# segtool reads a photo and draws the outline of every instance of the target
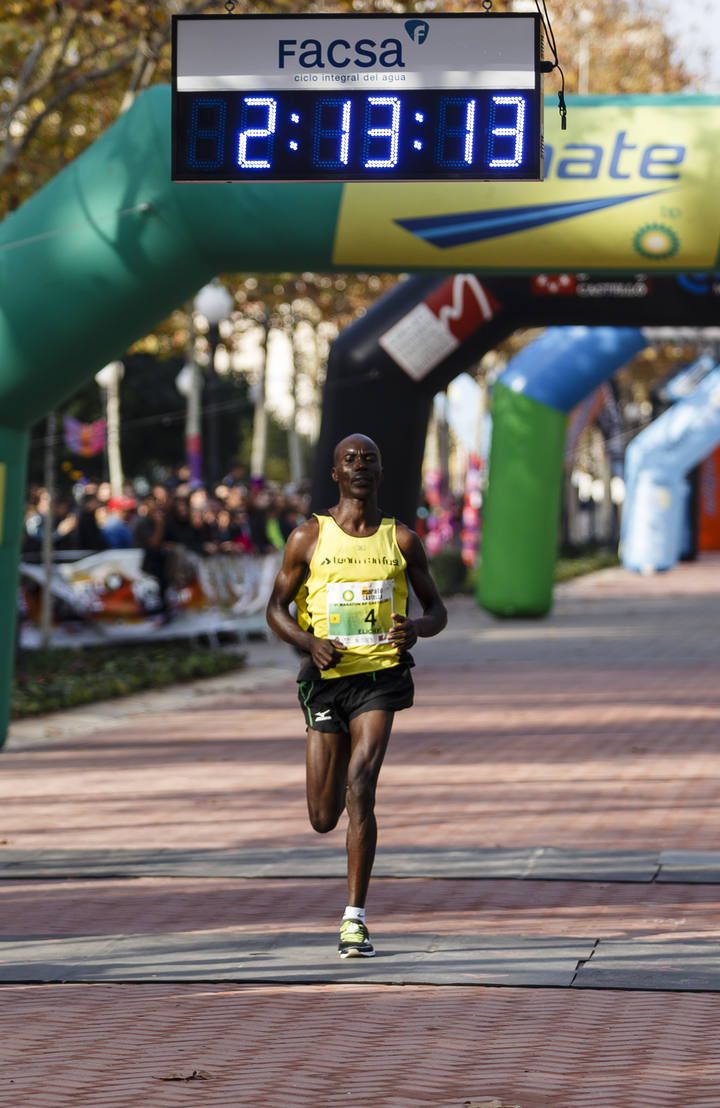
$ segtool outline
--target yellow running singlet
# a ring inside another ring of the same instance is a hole
[[[348,535],[330,515],[317,515],[319,535],[309,567],[309,574],[296,599],[299,626],[319,638],[339,640],[346,646],[337,667],[320,672],[323,679],[375,671],[396,666],[399,661],[399,650],[387,640],[393,613],[407,615],[408,590],[406,576],[406,561],[397,543],[395,519],[383,517],[374,535],[358,537]]]

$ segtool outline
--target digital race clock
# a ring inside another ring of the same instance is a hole
[[[173,18],[173,181],[317,181],[538,180],[542,178],[542,120],[540,16],[484,13],[469,16],[444,15],[409,19],[395,16],[308,16],[296,18],[257,16],[178,16]]]

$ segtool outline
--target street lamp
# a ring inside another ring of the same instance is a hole
[[[106,421],[108,473],[112,497],[120,497],[123,492],[123,475],[120,445],[120,410],[119,389],[125,367],[121,361],[113,361],[95,374],[95,382],[105,391],[106,405]]]
[[[578,92],[582,95],[588,95],[590,87],[590,34],[595,19],[590,9],[584,8],[579,11],[578,21],[580,29],[580,35],[578,49]]]
[[[215,367],[215,358],[220,336],[219,324],[228,317],[234,305],[233,298],[224,286],[215,279],[207,285],[200,289],[194,300],[195,311],[207,320],[209,352],[206,413],[207,469],[208,485],[212,488],[222,475],[220,459],[218,378]]]
[[[186,462],[188,468],[190,485],[194,488],[203,485],[202,470],[202,424],[201,403],[202,377],[200,368],[195,360],[185,364],[175,379],[176,388],[186,400],[185,440]]]

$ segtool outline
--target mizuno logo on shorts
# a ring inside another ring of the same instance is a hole
[[[329,708],[320,712],[316,713],[314,718],[315,722],[321,722],[330,721],[332,717]]]

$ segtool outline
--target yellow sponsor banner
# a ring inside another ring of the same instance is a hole
[[[665,271],[713,270],[717,265],[720,237],[720,97],[585,97],[570,101],[567,130],[562,132],[556,110],[545,102],[546,178],[543,182],[349,184],[344,189],[334,247],[333,264],[349,268],[443,269],[452,271],[519,272],[596,270]]]
[[[5,501],[6,477],[6,472],[7,468],[5,463],[0,463],[0,545],[2,544],[4,535]]]

